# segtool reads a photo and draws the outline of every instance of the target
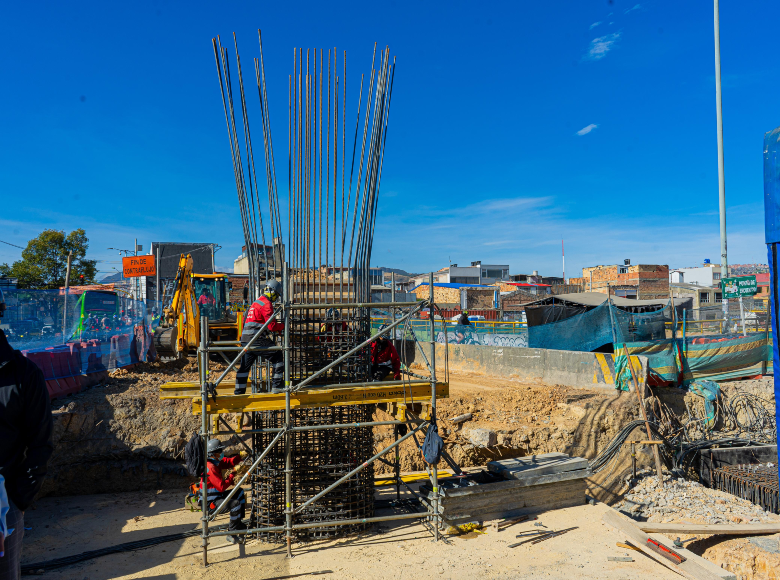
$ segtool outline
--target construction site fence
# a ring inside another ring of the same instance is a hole
[[[434,338],[437,343],[463,344],[528,347],[528,333],[526,324],[515,322],[473,321],[468,325],[461,325],[454,321],[444,320],[436,320],[434,324],[435,330]],[[420,341],[427,342],[431,341],[431,326],[429,320],[410,320],[407,324],[399,326],[392,337],[398,340],[409,340],[415,337]],[[372,335],[376,334],[381,326],[391,321],[391,317],[372,317],[371,321]]]
[[[152,312],[159,311],[159,302],[134,299],[123,295],[95,295],[85,302],[81,294],[67,293],[62,290],[41,290],[5,289],[6,310],[0,325],[11,346],[36,364],[43,372],[51,398],[57,398],[80,391],[103,380],[107,371],[127,366],[154,356],[152,336],[159,320]]]

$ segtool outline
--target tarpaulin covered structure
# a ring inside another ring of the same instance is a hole
[[[661,340],[665,338],[665,324],[672,321],[671,305],[669,300],[640,300],[611,297],[611,307],[606,294],[594,292],[551,296],[526,306],[529,338],[529,347],[563,350],[583,351],[612,350],[614,343],[640,341]]]
[[[750,333],[746,336],[736,334],[698,337],[681,337],[649,342],[627,342],[626,347],[631,355],[643,355],[648,357],[648,368],[652,383],[686,384],[696,379],[707,378],[714,380],[724,380],[759,374],[761,370],[761,364],[767,360],[767,339],[765,333]]]

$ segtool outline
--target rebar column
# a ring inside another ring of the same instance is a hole
[[[291,478],[292,469],[291,440],[292,434],[290,430],[291,424],[291,408],[290,389],[291,385],[290,374],[290,311],[289,307],[290,301],[289,274],[288,263],[285,262],[283,268],[282,284],[283,292],[284,324],[284,369],[285,403],[285,427],[289,430],[284,435],[285,447],[285,517],[287,556],[291,559],[292,519],[292,501]]]
[[[201,436],[203,448],[204,470],[201,482],[202,524],[202,535],[203,565],[208,567],[208,510],[207,491],[208,449],[208,416],[207,412],[208,396],[206,385],[208,378],[208,353],[207,349],[208,331],[208,316],[201,316],[200,323],[200,344],[198,349],[199,367],[199,376],[201,387]]]
[[[427,428],[431,429],[436,428],[436,382],[435,363],[436,359],[435,348],[436,344],[435,329],[433,272],[429,274],[429,312],[431,331],[430,339],[431,361],[430,367],[431,377],[431,425]],[[433,465],[431,471],[431,481],[433,493],[432,502],[434,514],[435,540],[439,541],[439,527],[440,523],[439,518],[438,483],[438,470],[437,465]]]

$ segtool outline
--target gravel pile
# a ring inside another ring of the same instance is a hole
[[[738,523],[767,523],[780,521],[780,516],[765,511],[760,507],[748,501],[718,490],[707,488],[696,482],[683,479],[676,479],[665,473],[663,487],[657,486],[657,478],[648,470],[644,470],[638,474],[638,481],[615,507],[635,517],[640,516],[652,522],[679,522],[686,519],[693,523],[719,524]]]

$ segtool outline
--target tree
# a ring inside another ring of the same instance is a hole
[[[0,265],[0,275],[18,278],[19,288],[57,288],[64,286],[68,254],[73,253],[70,278],[71,283],[86,284],[95,283],[96,261],[85,258],[88,247],[88,240],[83,229],[74,230],[66,236],[64,231],[50,230],[44,231],[35,238],[29,241],[26,248],[22,252],[22,259],[11,266],[4,264]]]

